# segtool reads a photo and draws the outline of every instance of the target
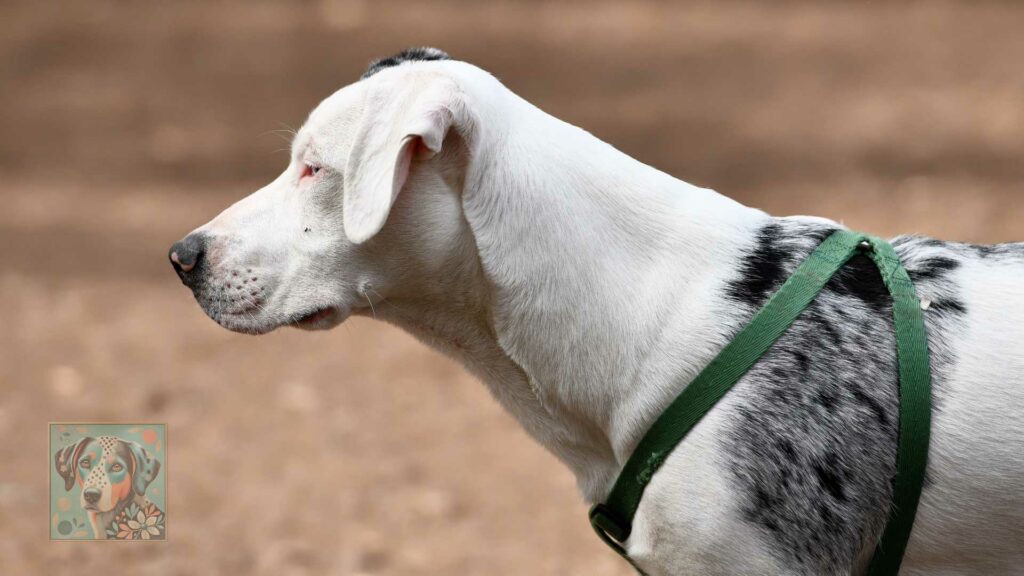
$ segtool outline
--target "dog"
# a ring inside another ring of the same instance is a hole
[[[120,528],[114,522],[133,503],[148,516],[161,517],[163,513],[144,497],[146,490],[159,473],[161,465],[141,444],[112,436],[101,436],[97,438],[86,437],[57,451],[54,456],[56,469],[65,482],[65,490],[69,492],[76,483],[81,488],[80,505],[87,514],[95,539],[107,539],[119,532],[148,531],[144,539],[162,539],[164,534],[159,526],[150,531],[144,523],[137,529]]]
[[[372,316],[395,324],[465,364],[530,434],[570,468],[587,503],[602,502],[635,446],[656,417],[747,322],[804,258],[840,224],[817,217],[775,217],[651,168],[523,100],[487,72],[436,50],[421,47],[373,63],[362,78],[322,101],[294,137],[289,165],[279,177],[173,245],[168,258],[209,317],[232,331],[259,335],[285,325],[309,330],[333,328],[351,315]],[[859,255],[834,278],[795,324],[675,449],[647,487],[624,548],[647,575],[862,575],[886,523],[893,493],[898,418],[897,369],[891,298],[872,262]],[[901,574],[939,576],[1024,574],[1024,243],[980,246],[905,235],[892,241],[923,302],[933,364],[934,418],[926,481]]]

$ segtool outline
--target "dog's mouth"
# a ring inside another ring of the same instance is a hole
[[[301,315],[291,322],[290,324],[301,329],[310,330],[326,329],[332,327],[337,324],[342,320],[342,311],[338,308],[334,306],[325,306]]]
[[[305,330],[326,330],[334,327],[346,319],[348,315],[342,308],[335,306],[323,306],[282,318],[271,315],[262,315],[259,310],[236,312],[207,311],[208,315],[224,328],[239,333],[253,335],[265,334],[283,326],[290,326]]]

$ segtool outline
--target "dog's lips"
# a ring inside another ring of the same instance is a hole
[[[327,306],[314,309],[308,312],[296,314],[283,320],[274,320],[272,316],[268,318],[261,318],[259,314],[244,313],[226,312],[210,314],[213,319],[224,328],[239,333],[253,335],[265,334],[281,327],[290,326],[305,330],[326,330],[339,324],[347,318],[348,313],[345,309],[335,306]]]
[[[300,328],[307,329],[314,329],[324,327],[328,324],[341,313],[340,309],[334,306],[327,306],[315,310],[299,317],[292,324]]]

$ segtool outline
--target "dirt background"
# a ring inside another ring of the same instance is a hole
[[[524,97],[656,167],[776,213],[818,213],[876,233],[919,232],[982,243],[1024,238],[1024,4],[1010,2],[586,2],[185,1],[139,3],[92,0],[85,2],[4,2],[0,7],[0,467],[0,572],[6,576],[106,573],[209,575],[630,574],[592,535],[570,474],[525,435],[461,368],[390,327],[356,319],[330,333],[307,334],[287,329],[258,339],[227,333],[204,316],[165,262],[172,241],[274,176],[287,162],[279,129],[298,126],[317,100],[357,78],[368,61],[410,45],[435,45],[491,71]],[[169,424],[168,542],[160,544],[47,542],[47,425],[48,420],[161,420]]]

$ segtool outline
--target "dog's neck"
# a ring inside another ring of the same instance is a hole
[[[585,499],[601,500],[649,424],[724,343],[729,329],[715,322],[715,309],[723,305],[721,289],[767,216],[708,190],[694,187],[632,159],[584,131],[553,118],[505,90],[497,113],[468,97],[476,115],[487,119],[471,144],[468,167],[460,197],[470,240],[459,266],[439,286],[393,307],[379,307],[378,314],[464,362],[534,437],[572,468]],[[488,94],[488,107],[495,107],[496,94]]]

